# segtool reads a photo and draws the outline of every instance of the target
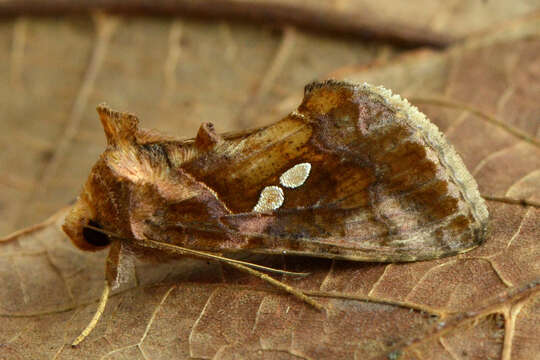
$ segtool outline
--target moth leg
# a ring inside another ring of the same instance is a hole
[[[98,306],[94,315],[90,322],[87,326],[76,339],[72,342],[71,346],[76,346],[86,338],[92,331],[96,326],[98,322],[104,311],[107,302],[109,297],[110,286],[106,280],[105,285]]]
[[[314,307],[318,310],[323,310],[324,308],[321,304],[310,297],[304,294],[302,291],[275,279],[268,275],[259,271],[240,264],[229,262],[223,261],[228,265],[238,269],[247,273],[251,275],[255,276],[288,293],[294,296],[301,301],[305,302]]]

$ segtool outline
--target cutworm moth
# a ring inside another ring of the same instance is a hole
[[[240,251],[267,254],[290,254],[356,261],[399,262],[434,259],[467,251],[479,245],[484,239],[489,214],[474,180],[455,151],[436,127],[415,107],[385,88],[326,80],[306,85],[303,101],[298,109],[276,123],[253,130],[219,135],[210,123],[202,124],[195,139],[181,141],[138,128],[138,119],[133,115],[113,111],[103,105],[97,108],[107,139],[107,147],[94,166],[78,200],[65,220],[64,230],[78,248],[91,251],[110,247],[106,268],[106,284],[100,305],[92,322],[74,343],[80,342],[92,329],[104,308],[109,292],[120,284],[133,256],[192,256],[219,260],[260,277],[318,307],[318,303],[301,292],[256,270],[272,270],[261,266],[227,258],[227,254]]]

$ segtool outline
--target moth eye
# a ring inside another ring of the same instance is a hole
[[[284,200],[284,195],[283,191],[280,187],[276,186],[266,186],[261,192],[259,199],[257,203],[253,209],[253,212],[262,212],[271,211],[279,208],[283,204]]]
[[[106,246],[110,244],[111,240],[109,236],[92,228],[84,227],[82,234],[85,241],[92,245],[96,247],[102,247]],[[100,224],[92,220],[88,221],[88,225],[101,229],[102,227]]]
[[[307,179],[310,173],[311,167],[311,163],[301,163],[292,167],[286,171],[281,175],[280,180],[281,185],[287,188],[295,188],[301,186]]]

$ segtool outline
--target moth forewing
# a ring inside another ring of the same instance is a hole
[[[297,110],[275,124],[234,134],[218,135],[211,124],[203,124],[195,139],[182,141],[161,137],[139,128],[136,116],[115,112],[101,105],[98,109],[108,142],[107,148],[94,167],[77,203],[62,227],[77,246],[85,250],[98,250],[104,239],[94,233],[95,238],[88,238],[87,227],[110,235],[123,246],[113,245],[107,269],[108,288],[121,281],[122,248],[145,259],[150,248],[167,256],[215,254],[240,251],[277,254],[283,253],[348,260],[397,262],[433,259],[469,250],[483,242],[488,216],[484,201],[479,195],[476,183],[457,154],[434,125],[412,105],[384,88],[326,80],[306,86],[304,100]],[[217,259],[258,276],[305,301],[315,303],[299,291],[243,264],[222,258]]]

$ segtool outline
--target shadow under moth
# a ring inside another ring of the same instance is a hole
[[[120,285],[132,266],[133,257],[160,259],[183,256],[218,260],[259,277],[320,309],[320,304],[298,290],[258,270],[306,276],[228,258],[227,254],[242,252],[269,254],[289,254],[356,261],[383,262],[403,262],[434,259],[468,251],[482,243],[487,228],[488,212],[474,180],[455,151],[436,127],[415,107],[382,87],[332,81],[310,83],[306,87],[303,101],[298,109],[276,123],[256,129],[220,135],[216,133],[211,123],[202,123],[195,139],[179,140],[138,128],[138,119],[133,115],[114,111],[103,105],[97,108],[107,139],[107,147],[94,166],[78,200],[65,220],[64,230],[78,248],[92,251],[110,247],[106,263],[106,284],[97,310],[90,324],[72,344],[77,345],[91,332],[103,312],[109,293]]]

